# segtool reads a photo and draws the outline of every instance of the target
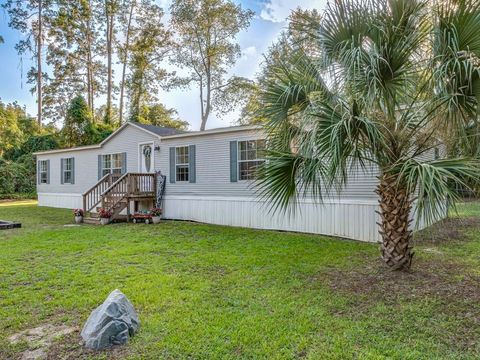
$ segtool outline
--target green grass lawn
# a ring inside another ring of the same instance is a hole
[[[480,203],[460,205],[459,217],[417,236],[413,270],[409,274],[386,272],[378,259],[378,245],[317,236],[169,221],[156,225],[115,224],[103,227],[97,226],[64,227],[74,220],[70,210],[37,207],[33,202],[0,203],[0,219],[19,220],[24,224],[22,229],[0,231],[0,358],[16,358],[33,344],[10,344],[8,337],[23,330],[47,324],[81,327],[90,313],[115,287],[124,292],[136,307],[141,321],[141,331],[127,346],[98,353],[83,350],[79,343],[79,332],[56,340],[50,351],[50,358],[216,359],[479,359],[480,352]]]

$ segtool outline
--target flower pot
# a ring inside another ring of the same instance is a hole
[[[78,224],[82,223],[83,221],[83,216],[75,216],[75,223]]]
[[[158,224],[160,222],[161,218],[160,216],[152,216],[152,220],[153,224]]]
[[[100,221],[101,225],[105,225],[109,224],[110,220],[110,218],[100,218]]]

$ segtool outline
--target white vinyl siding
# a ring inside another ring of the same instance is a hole
[[[261,139],[259,140],[254,140],[238,141],[238,152],[237,150],[238,157],[237,161],[238,163],[238,180],[255,180],[255,172],[259,165],[265,162],[264,156],[265,144],[265,140]]]
[[[154,146],[160,143],[160,139],[154,135],[148,133],[133,126],[127,126],[120,131],[100,148],[94,149],[78,149],[66,152],[51,153],[36,155],[39,161],[45,161],[50,160],[49,179],[49,183],[39,183],[37,191],[40,193],[64,193],[68,194],[75,193],[80,195],[98,182],[99,168],[98,159],[99,155],[106,154],[126,154],[125,172],[138,172],[139,166],[139,143],[153,143]],[[61,186],[61,163],[60,159],[74,157],[74,179],[75,183],[67,186]]]
[[[227,225],[300,231],[339,236],[368,241],[378,240],[378,197],[374,191],[378,183],[378,170],[374,165],[364,168],[354,167],[349,170],[349,181],[340,192],[333,189],[324,192],[323,205],[308,195],[299,199],[296,215],[287,217],[281,213],[269,213],[269,202],[257,197],[254,181],[231,181],[231,164],[235,162],[234,171],[240,175],[240,161],[262,161],[262,155],[248,154],[242,157],[238,143],[265,138],[265,133],[260,130],[247,129],[239,131],[160,138],[128,125],[99,148],[38,155],[38,197],[40,205],[70,208],[80,207],[83,193],[97,182],[102,172],[102,155],[124,154],[123,172],[137,172],[139,168],[139,144],[152,143],[154,151],[154,170],[162,172],[171,181],[166,184],[164,208],[166,218],[192,220]],[[61,158],[74,157],[74,184],[67,186],[58,186],[61,180]],[[176,164],[188,170],[188,180],[183,176],[176,182]],[[110,158],[106,168],[111,171],[122,168],[117,159]],[[183,148],[177,161],[176,148]],[[232,147],[235,151],[235,156],[231,157]],[[432,159],[434,151],[426,157]]]
[[[181,146],[175,148],[175,178],[177,182],[189,182],[189,146]]]
[[[265,135],[262,130],[248,130],[228,133],[202,135],[161,139],[159,155],[155,157],[156,168],[169,178],[170,173],[169,158],[169,149],[181,146],[196,145],[196,182],[175,182],[175,175],[166,187],[166,196],[183,196],[187,195],[208,196],[221,196],[230,197],[235,196],[256,198],[255,181],[240,181],[232,182],[230,169],[231,159],[230,152],[231,141],[237,142],[235,148],[238,153],[238,143],[255,139],[264,139]],[[324,195],[332,199],[378,199],[374,192],[378,181],[377,177],[378,171],[376,167],[367,165],[365,170],[359,167],[355,167],[350,170],[351,174],[349,181],[340,193],[333,189]],[[240,158],[237,153],[235,159]],[[236,168],[240,167],[237,162]]]

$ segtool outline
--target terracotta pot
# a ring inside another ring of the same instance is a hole
[[[101,225],[106,225],[110,223],[110,218],[100,218],[100,221]]]
[[[83,216],[75,216],[75,223],[77,224],[81,224],[83,221]]]
[[[161,217],[159,216],[152,216],[152,220],[153,224],[157,224],[160,223]]]

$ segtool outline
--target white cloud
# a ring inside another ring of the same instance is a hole
[[[158,3],[158,5],[164,9],[166,11],[168,10],[173,1],[171,0],[159,0]]]
[[[242,58],[252,58],[257,56],[257,50],[255,46],[250,46],[243,49],[242,54]]]
[[[326,4],[327,4],[327,0],[268,0],[264,3],[264,7],[261,11],[260,16],[262,19],[274,22],[282,22],[286,21],[286,18],[290,15],[291,11],[299,7],[303,9],[315,9],[320,10],[324,9]]]

